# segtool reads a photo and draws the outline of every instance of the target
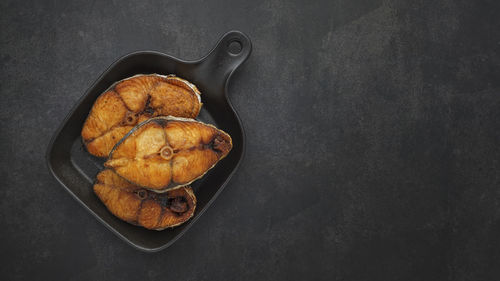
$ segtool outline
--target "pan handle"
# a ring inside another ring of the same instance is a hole
[[[206,56],[199,60],[198,67],[196,67],[196,73],[195,77],[204,77],[204,80],[209,80],[209,83],[203,83],[212,92],[221,92],[216,89],[225,89],[227,82],[231,75],[250,55],[252,48],[251,42],[247,35],[239,31],[230,31],[223,35],[216,45]]]

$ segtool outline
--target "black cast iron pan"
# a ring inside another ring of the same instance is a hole
[[[69,193],[110,230],[131,245],[141,250],[150,252],[162,250],[176,241],[199,217],[211,204],[227,183],[237,168],[243,156],[245,148],[245,135],[238,116],[227,97],[227,86],[232,74],[249,56],[252,48],[249,38],[240,31],[232,31],[225,34],[210,53],[197,61],[184,61],[162,53],[151,51],[143,51],[132,53],[121,58],[110,66],[87,91],[71,111],[55,133],[49,145],[46,157],[49,170]],[[233,150],[201,179],[192,184],[196,194],[198,203],[194,217],[183,225],[162,231],[147,230],[124,222],[112,215],[93,193],[92,186],[96,175],[103,167],[104,160],[96,158],[87,153],[81,141],[80,133],[85,120],[96,98],[114,82],[138,74],[150,74],[148,73],[167,74],[174,74],[195,84],[201,90],[203,106],[198,119],[204,122],[213,124],[231,135],[233,142]]]

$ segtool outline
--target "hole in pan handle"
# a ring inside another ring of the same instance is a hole
[[[196,72],[194,77],[203,77],[200,82],[206,86],[214,90],[223,88],[232,72],[238,68],[248,57],[251,53],[252,47],[250,39],[243,33],[239,31],[230,31],[223,35],[214,48],[204,57],[199,61],[195,71]]]

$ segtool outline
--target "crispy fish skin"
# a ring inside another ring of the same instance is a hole
[[[193,216],[196,205],[196,197],[190,187],[183,187],[160,194],[133,185],[116,175],[113,171],[107,169],[100,172],[97,176],[97,180],[94,186],[94,192],[104,204],[112,214],[123,220],[132,224],[155,230],[162,230],[169,227],[173,227],[182,224]]]
[[[171,75],[165,76],[154,74],[148,75],[137,75],[120,81],[116,83],[97,98],[86,120],[81,133],[83,141],[89,153],[98,157],[106,157],[117,142],[137,124],[152,117],[169,115],[190,118],[194,118],[198,115],[202,105],[199,91],[196,86],[185,80]]]
[[[114,170],[117,174],[133,184],[158,192],[163,192],[188,184],[201,177],[219,161],[227,155],[232,148],[232,141],[229,135],[213,126],[192,119],[169,117],[157,117],[143,122],[130,131],[113,149],[108,160],[104,165]]]

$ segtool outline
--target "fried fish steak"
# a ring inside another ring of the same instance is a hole
[[[196,86],[185,80],[171,75],[167,76],[153,74],[149,75],[137,75],[120,81],[116,83],[97,98],[85,122],[81,132],[83,141],[89,153],[98,157],[107,157],[115,144],[137,124],[152,117],[169,115],[190,118],[194,118],[198,115],[202,105],[199,92]]]
[[[104,165],[112,169],[119,175],[134,184],[158,192],[164,192],[171,189],[188,184],[201,177],[219,161],[227,155],[232,148],[232,141],[229,135],[213,126],[192,119],[169,117],[156,117],[138,125],[121,140],[113,149],[108,160]]]
[[[97,176],[97,180],[94,186],[94,191],[110,212],[119,218],[132,224],[155,230],[162,230],[169,227],[173,227],[182,224],[193,216],[196,205],[196,198],[191,187],[182,187],[163,193],[156,193],[131,184],[120,177],[111,170],[107,169],[100,172]]]

